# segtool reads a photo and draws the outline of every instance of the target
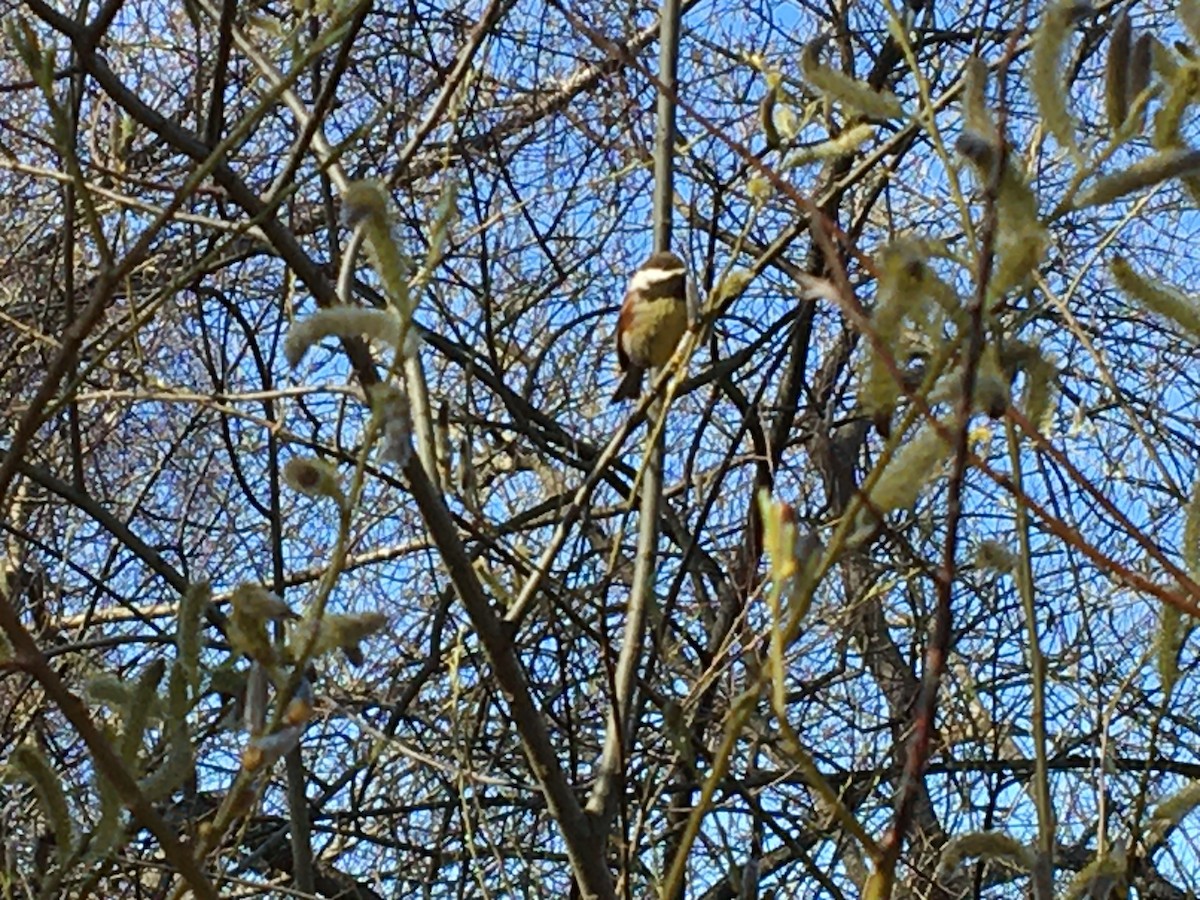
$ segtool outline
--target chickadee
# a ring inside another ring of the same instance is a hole
[[[617,350],[620,369],[625,373],[613,396],[613,402],[625,399],[637,399],[641,392],[643,377],[646,370],[664,365],[671,357],[688,324],[686,267],[682,259],[672,251],[656,252],[631,276],[621,308],[616,333]]]

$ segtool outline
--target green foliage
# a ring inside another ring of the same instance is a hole
[[[987,65],[977,57],[972,56],[964,66],[964,84],[962,98],[963,124],[964,131],[978,136],[987,146],[994,147],[999,143],[996,125],[987,101],[987,88],[989,77]]]
[[[1181,129],[1184,117],[1188,109],[1194,102],[1200,89],[1200,66],[1190,61],[1179,65],[1167,83],[1167,96],[1154,119],[1153,142],[1155,147],[1160,150],[1178,149],[1186,146],[1183,137]]]
[[[103,673],[90,678],[85,687],[88,696],[95,701],[101,703],[118,710],[126,708],[129,702],[130,692],[130,685],[125,681],[112,674]]]

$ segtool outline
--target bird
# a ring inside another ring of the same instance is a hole
[[[672,251],[661,251],[655,253],[631,275],[620,311],[616,332],[617,353],[620,369],[624,374],[612,398],[612,402],[640,397],[645,370],[665,365],[671,357],[688,324],[687,289],[687,271],[683,260]]]

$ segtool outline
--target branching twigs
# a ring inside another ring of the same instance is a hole
[[[1010,407],[1008,412],[1037,446],[1065,469],[1076,484],[1091,495],[1112,518],[1147,552],[1148,556],[1178,583],[1194,600],[1122,565],[1090,544],[1074,529],[1027,495],[1016,492],[1011,478],[994,470],[972,453],[971,464],[998,485],[1010,492],[1043,522],[1050,531],[1081,551],[1101,569],[1139,591],[1147,593],[1200,619],[1200,585],[1192,579],[1140,529],[1135,528],[1126,516],[1017,410]],[[821,226],[813,232],[836,242],[855,258],[864,271],[872,275],[878,275],[873,260],[846,238],[845,232],[822,213],[815,202],[803,194],[775,169],[756,157],[741,143],[730,137],[684,99],[676,96],[677,106],[710,135],[727,147]],[[877,354],[906,397],[944,438],[953,442],[951,433],[932,416],[927,402],[904,384],[902,374],[888,347],[880,341],[862,307],[852,293],[841,291],[831,295],[851,324],[871,342],[871,352]],[[623,59],[646,80],[662,89],[656,77],[637,61],[627,56],[626,51],[597,32],[564,7],[556,4],[577,30],[603,49]]]
[[[563,833],[574,872],[587,896],[613,897],[613,888],[602,845],[592,837],[591,823],[576,799],[552,745],[541,711],[535,703],[507,632],[485,595],[440,494],[435,489],[415,455],[405,468],[412,492],[433,538],[442,553],[449,574],[491,661],[495,677],[505,694],[535,776],[541,785],[550,811]]]
[[[219,894],[193,856],[190,848],[145,797],[109,738],[96,727],[82,701],[66,687],[19,619],[8,596],[0,589],[0,625],[13,648],[13,658],[2,667],[26,672],[39,683],[49,699],[58,707],[86,744],[99,771],[118,793],[122,802],[133,814],[137,821],[154,835],[167,859],[185,880],[197,897],[216,900]]]
[[[590,826],[561,768],[539,709],[533,699],[512,646],[481,587],[443,501],[415,456],[406,469],[412,492],[469,615],[484,644],[496,676],[512,706],[512,712],[534,772],[547,797],[548,806],[562,830],[574,871],[588,896],[612,897],[611,875],[604,860],[603,848],[592,839]],[[263,215],[264,204],[213,151],[183,127],[165,119],[129,91],[86,41],[76,25],[38,0],[31,0],[30,6],[43,19],[70,38],[79,47],[81,64],[128,113],[177,149],[204,163],[199,172],[203,177],[210,173],[251,216]],[[333,306],[337,291],[288,230],[270,214],[265,214],[261,225],[264,233],[322,306]],[[349,338],[342,343],[361,384],[366,388],[378,381],[374,362],[364,341]],[[0,469],[0,496],[16,468],[16,461],[34,428],[32,424],[18,434]],[[78,323],[79,335],[73,344],[64,341],[64,354],[76,352],[86,333],[84,324],[90,325],[103,309],[101,283],[92,322]],[[297,115],[303,115],[303,108],[277,74],[270,94],[282,95]],[[317,130],[312,144],[326,165],[335,166]],[[52,394],[61,376],[48,380],[42,391]],[[181,192],[178,203],[191,192],[193,179],[189,179],[187,192]],[[164,219],[174,212],[174,205],[163,212]],[[152,231],[143,239],[148,245]],[[270,76],[274,69],[263,66]]]
[[[469,74],[476,55],[485,38],[492,32],[493,27],[511,4],[511,0],[490,0],[489,4],[470,33],[457,58],[454,66],[448,74],[436,99],[401,151],[395,166],[396,177],[403,177],[407,175],[408,166],[429,135],[444,117],[460,87]]]
[[[943,550],[943,563],[938,575],[935,626],[917,706],[917,730],[911,746],[894,828],[886,843],[884,883],[873,886],[890,890],[894,869],[911,813],[918,781],[928,759],[938,684],[948,650],[951,627],[951,592],[956,570],[957,530],[966,468],[974,467],[1016,498],[1022,510],[1036,515],[1048,529],[1082,551],[1103,570],[1139,589],[1195,614],[1196,585],[1139,529],[1135,528],[1107,497],[1028,424],[1017,410],[1009,408],[1009,415],[1028,432],[1036,445],[1062,465],[1074,482],[1097,499],[1097,503],[1178,580],[1182,590],[1194,594],[1190,599],[1131,570],[1098,550],[1075,530],[1028,497],[1013,479],[995,471],[972,453],[966,443],[967,418],[984,339],[983,306],[991,275],[995,234],[995,183],[991,184],[986,201],[986,217],[979,243],[975,296],[968,309],[967,345],[963,362],[963,401],[957,428],[949,429],[932,418],[927,403],[908,389],[903,390],[915,409],[955,451],[950,481],[948,535]],[[730,148],[817,221],[815,232],[843,238],[840,232],[825,220],[813,203],[802,196],[780,176],[680,99],[679,104],[713,137]],[[893,377],[900,375],[886,348],[882,346],[848,290],[842,289],[836,299],[852,323],[871,340],[872,352],[880,354]],[[580,32],[613,55],[622,56],[621,49],[559,6]],[[1053,813],[1044,797],[1039,803],[1040,835],[1044,857],[1046,842],[1052,840]],[[1015,55],[1022,28],[1010,33],[1002,71]],[[667,88],[635,60],[626,61],[661,91]],[[851,244],[843,248],[859,257],[868,272],[874,269]],[[1051,866],[1048,858],[1037,878],[1044,883]],[[825,253],[834,260],[832,248]]]
[[[20,467],[26,447],[40,426],[64,378],[72,371],[85,341],[110,303],[114,287],[145,259],[155,239],[174,214],[192,195],[197,186],[218,164],[225,144],[210,153],[206,149],[198,158],[199,166],[121,260],[106,265],[94,285],[92,297],[63,335],[61,345],[25,414],[21,418],[0,466],[0,505]],[[93,723],[81,701],[65,687],[19,619],[7,597],[0,598],[0,623],[15,651],[17,666],[32,675],[69,719],[91,751],[97,766],[138,820],[155,834],[169,859],[198,895],[216,897],[215,891],[192,856],[141,793],[136,782]],[[35,12],[73,39],[84,70],[97,59],[80,26],[35,0],[30,5]]]
[[[142,650],[160,654],[151,619],[95,634],[118,618],[76,613],[82,594],[152,615],[162,586],[139,535],[176,571],[223,550],[238,526],[216,519],[224,502],[244,522],[238,489],[255,496],[251,542],[229,547],[221,578],[268,565],[266,522],[271,519],[276,593],[326,568],[283,574],[296,528],[322,529],[328,523],[305,507],[265,500],[267,468],[286,448],[309,448],[333,467],[359,460],[354,407],[378,360],[350,341],[345,355],[320,353],[321,374],[349,382],[288,398],[288,392],[173,391],[194,373],[189,331],[199,322],[212,389],[255,387],[277,328],[314,302],[375,305],[382,312],[389,298],[375,288],[337,215],[340,166],[390,184],[404,198],[399,234],[420,233],[431,173],[457,184],[463,227],[446,243],[447,264],[412,293],[432,302],[413,379],[423,371],[451,408],[435,468],[418,431],[424,474],[372,466],[351,531],[363,567],[347,578],[351,560],[340,554],[338,587],[388,613],[396,624],[387,652],[320,692],[322,724],[303,738],[305,760],[321,761],[345,737],[347,763],[329,785],[293,772],[293,811],[307,805],[314,829],[357,833],[403,893],[419,883],[507,889],[509,872],[643,897],[663,884],[698,896],[747,896],[804,879],[833,895],[867,881],[909,764],[921,778],[908,831],[895,831],[896,877],[920,892],[954,894],[971,880],[965,865],[937,885],[934,867],[946,841],[968,829],[997,827],[993,811],[1014,796],[1013,825],[1038,843],[1019,858],[1042,896],[1052,849],[1062,870],[1080,869],[1082,848],[1055,848],[1048,776],[1090,798],[1083,758],[1053,758],[1056,743],[1086,750],[1088,715],[1041,702],[1055,686],[1089,675],[1148,595],[1195,607],[1192,582],[1173,579],[1174,527],[1197,444],[1168,372],[1173,350],[1157,327],[1122,340],[1137,324],[1090,264],[1123,247],[1128,228],[1154,222],[1170,192],[1113,220],[1102,242],[1085,236],[1099,218],[1044,222],[1057,253],[1031,284],[993,293],[986,310],[963,314],[979,272],[979,201],[951,183],[962,158],[937,130],[957,127],[961,83],[943,66],[972,51],[996,60],[1010,31],[969,31],[964,14],[900,18],[888,3],[890,36],[864,81],[872,89],[893,87],[905,110],[863,143],[839,139],[872,130],[812,102],[806,86],[784,72],[812,22],[762,46],[761,57],[739,43],[740,26],[688,14],[688,44],[725,48],[728,66],[714,72],[708,59],[690,62],[682,99],[705,112],[683,128],[696,140],[678,166],[692,223],[709,233],[709,270],[734,274],[728,290],[706,289],[711,303],[681,358],[712,356],[698,376],[669,386],[663,376],[629,418],[596,407],[570,380],[593,383],[597,347],[592,276],[629,252],[629,217],[649,154],[627,162],[639,105],[667,91],[638,41],[659,29],[618,25],[616,16],[587,22],[610,46],[562,16],[491,0],[461,9],[504,10],[497,29],[475,15],[451,14],[441,30],[412,9],[382,10],[359,0],[246,19],[236,2],[197,0],[158,52],[220,55],[225,76],[196,70],[183,78],[190,97],[160,99],[136,66],[127,66],[129,23],[140,10],[101,0],[113,23],[79,45],[121,75],[128,97],[80,64],[85,184],[61,160],[37,166],[56,146],[18,114],[5,177],[47,190],[29,207],[58,214],[55,179],[93,197],[118,260],[216,139],[249,122],[254,131],[233,160],[195,192],[108,307],[121,317],[83,340],[76,370],[64,375],[23,460],[40,453],[45,471],[22,465],[12,487],[33,497],[7,526],[14,554],[58,567],[47,607],[31,585],[13,605],[26,624],[50,621],[58,637],[33,635],[56,668],[99,656],[103,666]],[[908,359],[909,336],[873,335],[872,242],[916,229],[928,261],[956,290],[942,307],[951,317],[915,322],[895,440],[867,440],[851,370],[863,356],[882,382]],[[752,480],[775,487],[830,548],[810,617],[796,630],[763,579],[758,540],[737,552],[746,530],[741,488]],[[0,367],[53,360],[62,328],[45,329],[34,294],[45,278],[77,275],[75,309],[83,309],[97,278],[87,221],[79,214],[74,267],[47,217],[7,243],[28,250],[9,267],[0,312],[25,335],[0,353]],[[633,557],[606,539],[601,522],[636,510],[657,477],[621,458],[660,391],[693,392],[673,405],[662,504],[647,519],[658,520],[649,604],[612,603],[614,583],[635,584]],[[1004,412],[1008,452],[961,443],[960,380],[978,361],[970,339],[985,335],[981,380],[996,350],[1010,391],[1067,358],[1061,395],[1081,408],[1069,435],[1047,419],[1054,376]],[[115,542],[94,523],[138,478],[133,443],[116,461],[104,427],[153,417],[189,458],[168,457],[148,477]],[[934,490],[894,507],[877,535],[864,502],[909,435],[943,437]],[[307,844],[303,821],[262,816],[236,865],[249,882],[273,873],[323,891],[292,865],[278,865],[289,835]],[[962,665],[988,667],[988,654],[1014,661],[1016,680],[947,681],[933,696],[903,644],[926,645],[940,560],[935,650],[925,670],[954,666],[956,635],[965,628]],[[1130,822],[1150,807],[1160,779],[1194,777],[1177,760],[1133,760],[1143,779],[1107,779],[1106,812],[1142,792]],[[82,470],[101,493],[54,494],[52,472],[68,479],[66,434],[46,426],[78,401],[82,430]],[[1037,204],[1064,181],[1059,159],[1031,149],[1013,164]],[[795,135],[762,150],[746,95],[779,80],[776,129]],[[859,66],[855,47],[873,47],[861,17],[832,23],[836,44],[821,63]],[[918,696],[931,696],[919,712],[940,722],[923,758],[904,755]],[[958,561],[945,544],[945,461],[955,461]],[[1144,656],[1114,654],[1139,709],[1147,706]],[[841,739],[860,724],[863,697],[881,730],[857,751]],[[986,738],[956,701],[976,690],[993,717]],[[429,839],[391,844],[377,831],[384,815]],[[46,371],[14,384],[14,427]],[[1125,772],[1116,741],[1124,703],[1109,704],[1115,718],[1104,759]],[[25,682],[24,703],[54,703],[30,678],[11,668],[8,682]],[[976,892],[1017,881],[981,863]],[[114,857],[89,882],[101,885],[138,861]],[[1075,648],[1042,661],[1049,648],[1088,627],[1078,658]],[[579,807],[594,784],[607,835]],[[278,414],[250,415],[244,400],[278,396]],[[966,809],[942,804],[958,784],[982,800]],[[1130,424],[1102,414],[1121,406],[1145,426],[1127,443]],[[626,501],[592,510],[600,483]],[[250,810],[262,784],[280,785],[282,772],[264,773],[243,805]],[[170,121],[146,129],[138,97]],[[959,215],[930,223],[930,195]],[[159,135],[199,136],[192,156]],[[602,774],[595,739],[607,730],[610,767]],[[862,514],[848,553],[841,517]],[[656,631],[638,650],[639,608]],[[192,822],[218,807],[176,803]],[[575,213],[599,200],[602,217],[580,221]],[[818,174],[811,149],[837,156]],[[89,569],[96,540],[111,562]]]

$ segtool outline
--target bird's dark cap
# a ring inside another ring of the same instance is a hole
[[[639,269],[644,270],[657,269],[666,271],[681,270],[686,268],[685,264],[680,256],[671,251],[662,251],[653,254]]]

